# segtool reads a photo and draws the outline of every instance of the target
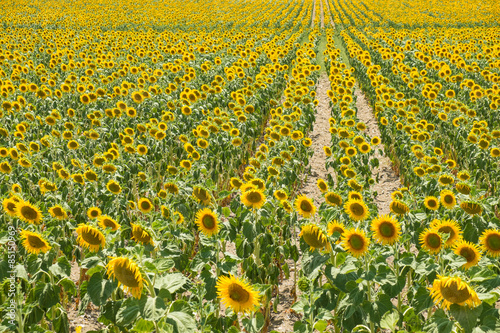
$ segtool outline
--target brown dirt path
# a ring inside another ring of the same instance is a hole
[[[312,10],[311,27],[312,30],[314,28],[314,24],[316,12],[315,8],[316,2],[316,0],[313,1]]]
[[[319,0],[320,2],[320,7],[321,11],[320,16],[320,23],[321,21],[320,25],[321,29],[324,29],[324,15],[323,0]]]

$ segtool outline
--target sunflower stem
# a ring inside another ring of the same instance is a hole
[[[396,281],[398,281],[399,277],[399,251],[398,244],[397,241],[394,245],[394,267],[395,271]],[[401,311],[401,293],[398,293],[397,300],[397,308],[399,314]]]
[[[156,297],[156,293],[154,289],[154,286],[152,282],[147,273],[144,274],[144,279],[146,282],[148,286],[148,289],[152,297]]]
[[[372,303],[371,286],[371,281],[367,280],[367,296],[369,303]],[[365,256],[366,272],[369,272],[370,263],[370,259],[368,255]],[[374,322],[372,321],[370,321],[370,331],[373,333],[375,332]]]

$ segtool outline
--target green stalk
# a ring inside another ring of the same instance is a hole
[[[367,296],[369,303],[372,303],[371,286],[371,281],[367,281]],[[365,258],[366,268],[366,272],[370,271],[369,270],[369,267],[370,261],[367,254],[367,256]],[[375,332],[374,322],[372,321],[370,321],[370,331],[373,333]]]

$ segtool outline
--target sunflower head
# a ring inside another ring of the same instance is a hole
[[[216,285],[218,298],[220,298],[226,307],[230,307],[235,313],[245,313],[252,312],[255,308],[259,306],[259,294],[247,283],[231,275],[229,277],[223,276],[219,277]]]
[[[433,286],[429,288],[431,291],[431,295],[435,303],[438,303],[442,301],[441,307],[449,310],[452,304],[457,304],[461,306],[466,305],[470,307],[477,307],[481,302],[476,293],[466,282],[462,281],[460,277],[445,277],[438,275],[434,281]]]
[[[460,240],[455,243],[454,248],[454,253],[465,258],[467,262],[461,268],[468,269],[477,264],[481,257],[481,251],[477,245],[464,240]]]
[[[401,232],[401,228],[399,222],[393,217],[389,215],[383,215],[378,217],[373,220],[371,225],[371,229],[374,233],[373,238],[379,243],[385,245],[389,244],[394,244],[399,239]]]
[[[208,208],[198,211],[196,215],[196,221],[195,221],[199,228],[205,235],[210,236],[217,234],[219,230],[219,225],[217,215],[213,211]]]
[[[112,260],[108,263],[107,268],[107,272],[110,277],[118,281],[118,286],[123,285],[125,291],[129,291],[136,298],[140,298],[142,293],[143,285],[143,278],[139,269],[136,263],[129,259],[124,257],[112,257]]]
[[[321,192],[323,193],[327,191],[328,191],[328,186],[324,180],[322,179],[318,179],[317,181],[317,185]]]
[[[399,200],[395,199],[390,203],[390,208],[391,212],[397,215],[404,215],[408,213],[409,211],[409,207],[403,202]]]
[[[88,248],[92,252],[97,252],[100,248],[105,246],[105,237],[103,233],[95,227],[89,225],[81,224],[76,228],[77,237],[77,241],[81,247]]]
[[[327,238],[321,229],[317,226],[312,224],[308,224],[303,226],[299,235],[299,237],[302,237],[305,242],[310,246],[310,251],[314,251],[316,249],[320,250],[326,247],[328,250],[330,247]]]
[[[137,206],[142,213],[146,214],[150,212],[154,207],[151,201],[147,198],[142,198],[140,199],[139,200]]]
[[[443,206],[448,209],[452,209],[454,208],[456,204],[456,200],[455,196],[453,192],[449,190],[442,190],[440,194],[440,201]]]
[[[460,207],[466,212],[470,215],[480,215],[482,212],[482,208],[480,204],[479,203],[472,200],[469,200],[461,202]]]
[[[241,197],[241,201],[246,205],[244,206],[250,207],[256,209],[258,209],[262,207],[266,201],[266,198],[263,192],[257,189],[250,189],[242,194]]]
[[[329,192],[325,194],[325,202],[331,206],[341,206],[343,202],[342,197],[338,194],[334,192]]]
[[[327,232],[328,236],[332,236],[335,232],[337,232],[341,235],[340,236],[336,243],[339,244],[340,242],[341,237],[345,231],[346,229],[344,224],[339,222],[335,220],[330,222],[329,221],[327,228]]]
[[[204,188],[199,186],[195,186],[192,193],[193,197],[194,198],[203,205],[205,205],[205,206],[210,204],[212,200],[212,196],[208,190]]]
[[[368,218],[370,214],[368,207],[366,205],[363,200],[351,199],[345,203],[344,207],[345,211],[353,221],[360,221],[364,220]]]
[[[448,238],[444,245],[447,248],[452,246],[457,240],[461,239],[462,230],[456,221],[450,220],[436,220],[431,226],[438,232],[444,234],[448,234]]]
[[[49,214],[50,212],[51,216],[59,220],[63,220],[67,218],[68,217],[67,213],[62,206],[58,205],[57,205],[55,206],[54,206],[49,209]]]
[[[493,229],[489,229],[484,231],[479,240],[482,248],[488,256],[495,258],[500,256],[500,231]]]
[[[439,207],[439,201],[436,197],[432,196],[429,196],[424,199],[424,204],[427,209],[433,210],[437,210]]]
[[[52,248],[48,243],[40,234],[26,230],[22,230],[20,234],[21,239],[23,239],[22,243],[24,247],[29,253],[33,254],[37,254],[41,252],[45,253]]]
[[[275,198],[280,201],[286,200],[288,199],[288,195],[287,194],[284,190],[280,189],[278,191],[277,189],[274,193]]]
[[[362,256],[367,253],[370,240],[366,236],[365,232],[362,230],[354,229],[350,229],[345,231],[342,235],[341,242],[342,247],[354,257],[358,257]]]
[[[149,244],[154,245],[154,242],[149,232],[146,230],[141,226],[137,224],[131,223],[132,231],[132,239],[133,239],[143,244]]]
[[[316,208],[311,199],[303,195],[300,195],[296,198],[295,203],[295,208],[297,212],[301,215],[306,218],[308,218],[314,215],[316,211]]]
[[[442,238],[440,234],[436,229],[432,228],[428,228],[421,233],[419,237],[420,242],[422,247],[423,248],[427,251],[433,254],[436,254],[440,252],[442,248]]]
[[[121,227],[120,224],[118,224],[116,220],[107,215],[100,215],[97,217],[99,226],[104,229],[109,228],[113,231],[115,231],[119,229]]]
[[[12,217],[15,217],[16,215],[16,208],[17,202],[13,200],[11,199],[13,198],[4,198],[2,202],[3,209],[6,214]]]
[[[38,207],[35,206],[28,202],[23,200],[23,201],[18,202],[16,205],[16,216],[23,221],[30,223],[36,224],[40,224],[42,222],[43,218],[42,214]]]

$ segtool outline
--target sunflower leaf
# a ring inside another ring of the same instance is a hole
[[[175,311],[168,314],[166,318],[166,322],[174,326],[174,333],[188,333],[196,331],[197,327],[196,326],[196,322],[194,318],[188,314],[184,312]]]
[[[450,307],[450,312],[453,316],[459,323],[462,327],[466,333],[471,333],[473,329],[478,324],[477,320],[482,311],[483,307],[482,305],[474,308],[470,308],[466,306],[461,306],[457,304],[452,304]]]

